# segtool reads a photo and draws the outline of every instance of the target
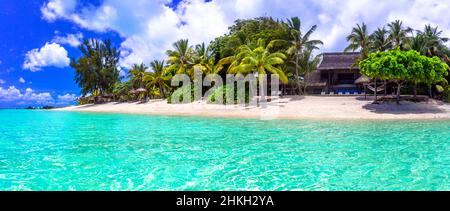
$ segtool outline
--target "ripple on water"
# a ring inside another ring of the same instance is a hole
[[[450,189],[450,121],[388,121],[384,122],[358,121],[270,121],[128,115],[0,110],[0,120],[3,124],[0,128],[0,190],[446,190]]]

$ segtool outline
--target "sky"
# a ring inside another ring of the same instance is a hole
[[[333,0],[167,0],[135,0],[131,1],[115,0],[1,0],[0,13],[0,108],[11,108],[48,105],[61,106],[73,104],[75,98],[80,96],[80,90],[73,80],[74,70],[69,67],[70,59],[79,57],[80,53],[77,47],[84,38],[110,39],[121,51],[120,66],[123,74],[134,63],[148,63],[153,60],[165,58],[164,52],[178,39],[188,38],[192,45],[204,42],[208,43],[216,37],[223,35],[236,19],[242,19],[269,16],[283,20],[295,16],[299,16],[305,29],[313,25],[318,25],[318,29],[313,38],[321,39],[324,43],[321,52],[338,52],[343,50],[347,44],[345,37],[351,32],[352,27],[359,23],[365,22],[371,31],[399,18],[407,25],[416,29],[422,29],[426,23],[440,27],[446,37],[450,37],[450,0]]]

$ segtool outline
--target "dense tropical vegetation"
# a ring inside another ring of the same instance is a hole
[[[301,20],[296,17],[284,21],[264,17],[254,19],[238,20],[230,27],[228,33],[215,39],[208,45],[204,43],[193,45],[185,38],[174,43],[172,49],[166,51],[166,60],[154,61],[149,64],[137,64],[127,71],[126,77],[120,78],[118,64],[120,52],[108,40],[102,41],[93,39],[87,40],[80,46],[82,57],[72,60],[71,65],[75,70],[75,80],[81,88],[83,97],[90,96],[90,100],[82,102],[101,102],[104,98],[116,101],[144,101],[148,99],[170,99],[171,95],[194,91],[188,87],[181,91],[169,85],[172,78],[177,74],[185,74],[192,78],[195,70],[201,70],[203,76],[212,73],[219,74],[224,80],[226,74],[276,74],[280,77],[282,94],[306,94],[308,73],[315,70],[320,62],[322,56],[316,52],[323,43],[319,40],[310,39],[318,27],[314,25],[303,31]],[[423,30],[414,30],[406,26],[400,21],[395,21],[370,33],[365,23],[358,24],[347,38],[349,44],[345,51],[358,51],[361,55],[355,65],[359,65],[362,73],[372,78],[376,86],[377,81],[397,84],[397,97],[401,92],[403,87],[412,88],[415,95],[419,89],[423,94],[423,85],[430,92],[441,93],[436,97],[450,98],[449,78],[443,62],[450,63],[450,50],[444,45],[448,40],[437,27],[425,26]],[[208,98],[210,102],[214,102],[217,95],[231,93],[233,87],[222,86],[213,92],[214,96]]]
[[[418,86],[423,85],[428,89],[428,94],[432,97],[434,88],[436,92],[441,93],[438,97],[442,97],[448,101],[449,92],[448,79],[449,49],[445,44],[449,39],[442,37],[442,32],[436,27],[426,25],[423,30],[415,30],[409,27],[404,26],[402,21],[397,20],[388,24],[387,27],[379,28],[371,34],[364,23],[358,24],[353,28],[352,32],[347,38],[349,44],[345,51],[360,51],[360,58],[356,63],[359,67],[362,73],[372,78],[377,88],[377,80],[381,80],[396,84],[396,89],[395,94],[398,103],[403,85],[409,90],[412,89],[415,97],[418,91]],[[377,102],[377,94],[375,90],[375,102]]]
[[[174,92],[178,95],[185,92],[189,92],[189,89],[176,91],[169,83],[175,74],[185,74],[192,78],[196,69],[202,70],[203,76],[214,72],[223,76],[228,73],[233,74],[278,74],[284,88],[289,85],[294,88],[290,94],[302,94],[306,88],[305,80],[307,73],[315,69],[321,59],[315,51],[323,43],[319,40],[310,40],[311,35],[316,31],[317,26],[313,26],[303,33],[300,18],[292,18],[284,21],[263,17],[254,19],[242,20],[237,20],[233,26],[229,27],[229,33],[215,39],[208,46],[204,43],[192,46],[186,38],[174,43],[172,49],[166,51],[167,61],[155,61],[150,64],[135,64],[128,72],[127,78],[119,79],[119,71],[117,66],[119,52],[111,46],[110,40],[103,42],[96,40],[86,41],[80,48],[84,56],[71,63],[76,72],[76,81],[82,89],[82,96],[90,96],[103,98],[110,96],[117,101],[143,101],[150,98],[169,98]],[[231,87],[223,87],[216,91],[220,93],[224,90],[231,90]],[[109,61],[102,65],[101,61]],[[88,67],[93,64],[93,68]]]

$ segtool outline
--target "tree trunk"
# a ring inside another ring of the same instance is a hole
[[[388,81],[384,80],[384,96],[387,96],[387,82]]]
[[[297,52],[296,51],[296,56],[295,71],[295,75],[297,84],[297,88],[299,93],[298,93],[300,96],[301,92],[301,87],[299,75],[298,68],[299,57],[299,53]]]
[[[430,84],[428,88],[429,88],[429,94],[430,98],[433,98],[432,90],[432,86]]]
[[[399,83],[396,84],[398,85],[397,88],[396,101],[399,106],[400,104],[400,98],[401,84]]]
[[[414,83],[414,90],[413,88],[414,99],[417,99],[417,83]]]
[[[374,82],[375,84],[374,96],[375,98],[374,104],[378,104],[377,93],[378,89],[377,91],[377,80],[376,77]]]

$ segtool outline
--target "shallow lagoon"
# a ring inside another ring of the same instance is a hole
[[[240,119],[150,116],[44,111],[10,110],[0,110],[0,190],[450,190],[450,121],[329,121],[285,120],[267,121]]]

